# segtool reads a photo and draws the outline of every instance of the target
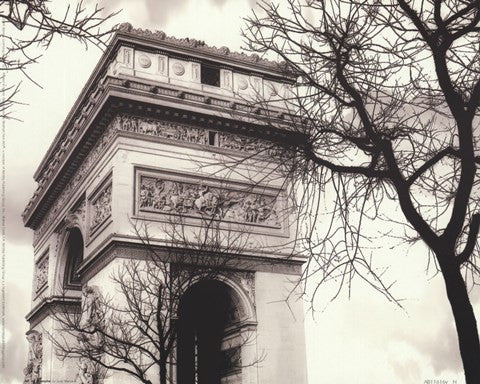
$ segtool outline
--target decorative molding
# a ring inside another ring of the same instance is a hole
[[[138,213],[157,213],[199,217],[210,217],[220,220],[243,224],[259,225],[282,229],[282,223],[278,215],[277,196],[242,191],[210,185],[201,181],[195,182],[186,182],[173,180],[159,173],[140,173],[137,178],[137,186],[136,205]]]
[[[34,278],[34,291],[35,295],[37,295],[46,288],[47,288],[48,284],[49,259],[49,251],[47,250],[43,256],[39,260],[35,265]]]
[[[232,297],[232,307],[229,312],[230,322],[234,323],[245,319],[249,312],[249,310],[243,306],[250,304],[253,311],[253,316],[256,317],[255,284],[255,272],[249,271],[230,269],[226,269],[211,270],[209,266],[202,266],[186,264],[180,264],[172,263],[170,268],[173,278],[179,280],[179,287],[185,284],[189,285],[183,287],[184,293],[192,286],[201,281],[212,280],[217,280],[226,284],[236,293],[236,297]],[[241,296],[238,296],[238,288],[234,288],[230,282],[233,282],[242,289],[251,303],[245,303],[241,302]]]
[[[68,155],[76,139],[80,132],[82,124],[86,121],[88,114],[93,110],[96,103],[105,89],[102,83],[104,80],[100,80],[98,85],[90,92],[90,96],[82,100],[83,107],[80,106],[76,111],[76,116],[71,122],[70,126],[63,133],[55,142],[55,150],[52,150],[53,146],[49,149],[49,155],[42,161],[41,168],[38,169],[35,175],[35,180],[38,181],[38,185],[22,214],[22,217],[25,218],[35,202],[52,178],[58,168]]]
[[[29,344],[27,365],[23,371],[25,376],[24,380],[24,384],[40,384],[42,380],[41,379],[41,370],[43,354],[42,338],[42,334],[34,330],[30,330],[32,331],[27,332],[26,337]]]
[[[60,308],[63,311],[68,310],[74,312],[80,312],[81,297],[65,296],[51,296],[45,298],[38,303],[26,316],[26,320],[30,323],[31,328],[38,326],[42,320],[48,316],[52,311],[56,311]]]
[[[92,252],[91,257],[82,264],[79,269],[82,276],[82,281],[88,281],[98,274],[107,265],[116,258],[136,259],[141,260],[149,259],[151,255],[150,251],[146,250],[143,243],[139,242],[138,237],[134,236],[129,237],[125,236],[117,237],[111,236],[100,245],[96,251]],[[290,255],[283,255],[283,259],[278,257],[274,259],[259,255],[249,254],[248,253],[236,255],[237,265],[242,265],[242,268],[260,272],[277,273],[294,276],[300,276],[302,272],[302,264],[306,261],[292,258]],[[171,255],[172,250],[170,245],[152,245],[156,253],[160,255],[164,254]],[[175,249],[175,251],[185,255],[190,250],[186,244]],[[215,259],[215,255],[208,251],[203,253],[208,267],[208,258],[212,255]]]
[[[115,136],[116,130],[113,124],[109,124],[104,133],[100,137],[95,145],[82,163],[72,177],[55,202],[49,210],[34,233],[34,245],[41,237],[56,218],[61,209],[64,207],[71,195],[76,192],[79,185],[85,178],[87,174],[103,153],[105,149]]]

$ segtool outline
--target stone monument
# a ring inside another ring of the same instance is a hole
[[[234,369],[221,369],[221,383],[278,384],[306,383],[305,343],[302,301],[293,300],[286,304],[284,299],[293,288],[293,298],[304,258],[288,245],[294,243],[294,216],[290,208],[288,184],[278,171],[281,144],[290,141],[289,112],[284,100],[294,79],[277,64],[255,56],[230,52],[228,48],[215,48],[195,39],[176,39],[159,32],[135,29],[126,23],[117,31],[34,175],[38,187],[23,213],[24,224],[34,230],[34,274],[32,308],[26,317],[30,324],[28,365],[25,371],[25,383],[93,382],[134,383],[136,378],[109,371],[102,379],[96,378],[92,362],[84,357],[60,361],[51,340],[57,329],[53,312],[67,309],[79,314],[79,323],[93,334],[99,329],[100,298],[113,290],[109,277],[119,259],[143,260],[145,243],[132,233],[132,221],[149,224],[151,245],[164,253],[172,244],[166,240],[163,225],[176,218],[193,231],[207,220],[218,223],[219,231],[231,231],[249,237],[248,245],[235,256],[243,262],[220,278],[192,284],[175,319],[184,322],[178,328],[178,361],[171,368],[171,383],[206,383],[202,376],[188,377],[188,369],[197,369],[203,358],[183,356],[181,350],[190,348],[196,340],[181,333],[198,320],[208,323],[204,336],[219,337],[218,351]],[[244,330],[253,333],[252,345],[223,349],[225,335]],[[213,302],[225,298],[229,330],[216,330],[216,316],[224,315]],[[242,366],[252,353],[262,353],[262,361]],[[205,297],[216,291],[219,297]],[[236,171],[226,164],[236,163]]]

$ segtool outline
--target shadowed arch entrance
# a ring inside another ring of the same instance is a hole
[[[177,384],[220,384],[224,377],[234,374],[238,375],[241,368],[241,345],[226,345],[226,337],[239,331],[238,325],[245,312],[240,298],[231,286],[220,281],[214,280],[206,280],[197,283],[190,287],[181,299],[178,320],[177,367]]]
[[[83,236],[81,232],[78,227],[73,227],[68,230],[68,234],[66,246],[66,262],[64,276],[64,287],[71,289],[81,289],[81,284],[80,277],[78,274],[78,268],[83,260],[84,244]]]

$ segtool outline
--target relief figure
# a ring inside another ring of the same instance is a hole
[[[28,357],[27,366],[23,371],[25,376],[24,379],[24,384],[40,384],[41,380],[42,349],[42,336],[39,332],[35,331],[29,331],[27,334],[27,339],[29,343]]]
[[[220,219],[224,219],[240,223],[246,223],[259,224],[277,227],[281,226],[275,207],[276,203],[275,197],[252,193],[228,190],[224,188],[214,187],[206,185],[166,180],[157,177],[141,176],[139,188],[138,205],[140,211],[145,210],[156,212],[193,215],[206,215]]]

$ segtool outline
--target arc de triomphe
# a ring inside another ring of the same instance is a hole
[[[218,270],[216,275],[202,281],[192,280],[174,317],[179,323],[175,359],[170,359],[169,376],[176,383],[207,383],[306,384],[305,348],[302,301],[284,302],[300,277],[303,258],[294,252],[294,216],[290,210],[288,183],[279,171],[278,148],[271,143],[289,142],[289,114],[283,101],[294,79],[280,70],[277,64],[252,56],[230,52],[227,48],[213,48],[197,40],[168,38],[164,33],[138,30],[124,24],[115,35],[70,112],[34,175],[38,187],[23,213],[25,225],[34,230],[34,274],[32,308],[27,317],[31,327],[27,335],[30,347],[25,381],[31,383],[94,382],[86,362],[79,358],[59,359],[51,339],[59,331],[55,313],[65,307],[80,315],[80,323],[92,322],[99,295],[107,295],[121,301],[111,279],[120,260],[144,260],[147,246],[164,255],[172,248],[172,235],[165,232],[168,225],[181,223],[183,236],[173,236],[177,253],[189,247],[189,242],[206,223],[213,223],[217,231],[249,240],[234,252],[236,262]],[[228,337],[235,345],[235,359],[250,363],[217,374],[207,354],[217,354],[232,359],[232,354],[225,354]],[[103,382],[136,382],[132,376],[111,371],[103,378]],[[133,225],[148,225],[148,243],[132,230]],[[245,330],[255,336],[247,346],[233,338]],[[194,258],[183,262],[177,258],[176,263],[201,270]],[[251,104],[259,96],[268,103],[268,112],[262,103]],[[215,252],[210,250],[202,255],[208,264]],[[221,338],[215,347],[210,345],[214,338]],[[262,355],[261,362],[251,359]],[[217,379],[206,379],[213,374]]]

